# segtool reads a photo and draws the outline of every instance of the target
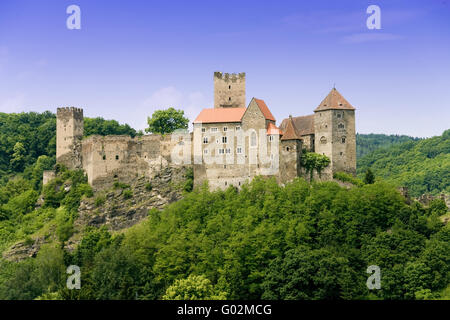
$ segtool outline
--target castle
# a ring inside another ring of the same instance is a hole
[[[214,72],[214,108],[203,109],[193,122],[193,132],[184,131],[162,136],[154,134],[134,137],[126,136],[100,136],[96,135],[83,138],[83,110],[78,108],[57,108],[57,162],[65,165],[71,169],[83,169],[87,174],[89,183],[95,187],[105,187],[117,180],[131,183],[138,177],[145,177],[150,180],[155,174],[168,167],[193,167],[195,185],[203,184],[206,179],[211,189],[224,189],[231,185],[238,187],[258,175],[274,176],[280,184],[306,174],[301,165],[302,149],[325,155],[330,158],[330,163],[321,175],[321,179],[332,179],[333,173],[340,171],[356,174],[355,109],[334,87],[311,115],[285,118],[278,127],[276,121],[264,100],[253,98],[246,107],[245,82],[245,73],[231,74]],[[53,177],[54,173],[44,172],[44,183]]]

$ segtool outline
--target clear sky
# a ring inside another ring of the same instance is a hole
[[[276,1],[266,0],[149,1],[77,0],[0,0],[0,112],[10,112],[55,110],[60,106],[84,107],[86,116],[100,116],[128,123],[139,130],[145,127],[147,118],[154,110],[171,106],[184,109],[192,122],[201,109],[213,106],[213,71],[247,72],[247,104],[253,96],[264,99],[279,123],[290,114],[295,116],[310,114],[334,85],[357,110],[357,133],[405,134],[422,137],[438,135],[450,127],[450,0],[373,0],[369,1],[347,0]],[[81,7],[81,30],[68,30],[66,8],[73,3]],[[381,12],[381,30],[369,30],[366,25],[368,5],[379,5]]]

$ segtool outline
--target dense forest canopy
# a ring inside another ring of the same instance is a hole
[[[361,134],[357,133],[356,136],[357,156],[357,160],[364,156],[376,150],[376,149],[389,147],[396,144],[412,141],[417,141],[421,139],[408,136],[402,135],[396,135],[374,134]]]
[[[380,182],[349,189],[341,187],[336,182],[309,183],[302,179],[297,179],[283,187],[278,185],[274,179],[256,179],[239,192],[231,187],[225,191],[209,192],[206,187],[195,190],[162,211],[151,210],[147,220],[120,234],[112,234],[104,228],[90,228],[85,234],[76,250],[70,253],[61,249],[61,242],[65,241],[70,228],[61,228],[57,243],[45,245],[35,258],[16,263],[0,261],[0,299],[66,298],[70,299],[159,299],[188,295],[196,298],[261,299],[408,299],[442,298],[450,281],[450,230],[438,217],[447,211],[437,204],[426,209],[417,203],[409,206],[394,187]],[[31,213],[37,220],[39,216],[61,220],[61,225],[70,221],[70,208],[74,194],[68,194],[41,209],[39,214]],[[65,269],[68,264],[80,266],[83,276],[82,290],[68,290],[65,286]],[[381,290],[370,290],[366,287],[367,269],[370,265],[378,265],[383,273]],[[78,186],[84,186],[80,179]]]
[[[386,148],[380,148],[358,160],[357,165],[358,176],[362,177],[369,167],[378,178],[382,178],[399,186],[407,186],[412,196],[418,196],[425,193],[438,194],[444,191],[450,194],[450,130],[446,130],[441,136],[436,136],[431,138],[406,142]]]

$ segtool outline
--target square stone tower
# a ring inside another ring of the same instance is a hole
[[[83,136],[84,128],[83,110],[81,108],[67,107],[62,108],[58,108],[57,111],[56,152],[56,159],[58,163],[62,163],[70,169],[78,169],[82,168],[82,146],[81,141]]]
[[[231,74],[219,72],[214,72],[214,108],[218,108],[237,107],[244,108],[246,107],[245,86],[245,73]]]
[[[332,170],[326,173],[331,175],[331,179],[333,173],[341,171],[356,175],[356,144],[355,121],[355,108],[334,88],[314,111],[315,147],[315,153],[324,154],[330,158],[331,162],[329,168]]]

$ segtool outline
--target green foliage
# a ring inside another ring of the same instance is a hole
[[[106,196],[102,195],[100,195],[96,197],[94,201],[95,201],[95,206],[97,207],[101,207],[106,201]]]
[[[381,148],[359,159],[358,158],[357,169],[358,176],[362,178],[366,171],[370,168],[376,176],[393,183],[398,186],[403,186],[408,187],[410,195],[417,197],[424,193],[439,194],[443,191],[450,192],[450,130],[446,130],[442,135],[426,139],[416,140],[394,145],[388,148]]]
[[[213,286],[209,280],[205,276],[201,275],[198,276],[194,275],[190,275],[188,278],[184,279],[175,280],[174,284],[167,288],[165,295],[161,298],[164,300],[226,300],[226,293],[221,292],[216,294]]]
[[[183,187],[184,191],[189,192],[190,192],[193,190],[194,182],[194,175],[193,170],[192,168],[188,168],[186,171],[185,176],[186,180]]]
[[[113,185],[114,189],[126,189],[130,188],[130,185],[117,181],[115,181]]]
[[[146,183],[145,188],[147,191],[151,191],[153,187],[151,182],[147,182],[149,183]]]
[[[393,145],[411,141],[417,141],[421,139],[408,136],[402,135],[396,135],[374,134],[360,134],[356,133],[356,142],[357,160],[368,154],[378,149],[383,148],[387,148]]]
[[[128,135],[132,137],[139,135],[136,130],[132,128],[127,124],[122,124],[124,125],[119,124],[116,120],[105,120],[100,117],[95,118],[84,118],[84,136],[96,135],[100,135],[104,136],[109,135]]]
[[[364,179],[365,180],[363,180],[365,184],[373,184],[375,181],[375,176],[371,170],[369,169],[368,168],[365,174]]]
[[[319,154],[313,152],[309,152],[304,149],[302,150],[301,163],[301,164],[306,170],[310,175],[310,182],[313,178],[313,174],[314,170],[320,175],[323,169],[329,165],[330,161],[330,160],[327,156]]]
[[[128,199],[132,198],[133,194],[132,190],[131,189],[127,189],[123,191],[123,193],[124,199]]]
[[[144,131],[159,134],[164,134],[171,133],[178,129],[187,129],[188,127],[189,119],[185,118],[183,110],[177,110],[173,108],[169,108],[165,110],[158,110],[153,113],[151,118],[148,118],[148,123],[149,127]]]
[[[363,182],[359,179],[358,179],[347,173],[343,172],[336,172],[333,174],[333,178],[339,180],[343,182],[348,182],[356,186],[362,186],[363,184]]]
[[[9,173],[13,173],[22,172],[23,169],[34,164],[39,156],[44,155],[51,156],[55,154],[56,150],[56,119],[55,115],[49,112],[39,113],[32,112],[28,113],[11,114],[0,113],[0,172]]]

